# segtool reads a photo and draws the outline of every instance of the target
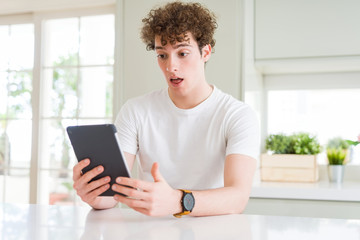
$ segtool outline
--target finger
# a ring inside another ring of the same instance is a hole
[[[96,199],[99,195],[103,193],[107,190],[109,189],[110,185],[111,184],[108,184],[104,185],[96,189],[85,195],[81,199],[86,202],[90,202]]]
[[[112,189],[116,192],[123,194],[126,196],[130,197],[135,199],[148,200],[149,197],[147,192],[140,191],[136,189],[127,187],[128,186],[117,185],[119,184],[113,184],[112,187]]]
[[[148,209],[149,207],[149,203],[146,203],[148,202],[142,200],[129,198],[116,194],[115,196],[114,194],[114,199],[117,201],[122,203],[132,208],[137,208]]]
[[[78,180],[81,176],[81,172],[83,168],[84,168],[90,164],[90,160],[89,159],[85,159],[83,160],[82,160],[73,167],[73,181],[74,181]]]
[[[148,209],[140,208],[133,208],[134,210],[148,216],[150,216],[149,210]]]
[[[100,165],[96,167],[95,167],[89,171],[82,175],[84,176],[81,177],[81,181],[85,182],[86,183],[90,182],[92,179],[104,171],[104,167]]]
[[[102,186],[103,185],[104,185],[110,182],[111,178],[109,176],[105,176],[107,177],[104,177],[95,181],[93,181],[86,185],[83,190],[84,192],[88,193]]]
[[[121,185],[126,186],[132,187],[136,189],[141,189],[145,191],[149,191],[153,189],[153,182],[149,182],[136,179],[124,177],[119,177],[117,178],[116,179],[116,183]]]
[[[151,171],[152,177],[153,175],[154,182],[158,182],[165,181],[165,180],[161,174],[159,168],[159,166],[157,162],[156,162],[154,163],[153,163]]]
[[[82,194],[84,192],[84,188],[87,186],[91,179],[98,175],[99,174],[103,171],[103,167],[102,166],[98,166],[89,171],[83,175],[78,179],[75,181],[74,182],[74,186],[73,184],[74,189],[80,190]]]

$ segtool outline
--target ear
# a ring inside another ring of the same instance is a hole
[[[210,44],[205,45],[202,49],[202,59],[205,61],[203,62],[207,62],[210,59],[211,55],[211,51],[212,49]]]

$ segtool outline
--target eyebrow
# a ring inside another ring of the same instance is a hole
[[[187,43],[179,43],[181,44],[173,45],[171,46],[175,49],[177,49],[183,47],[193,47],[193,46]],[[163,46],[155,46],[156,51],[158,49],[162,50],[165,49]]]

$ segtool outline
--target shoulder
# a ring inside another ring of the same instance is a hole
[[[166,89],[160,89],[162,90],[157,90],[146,94],[144,95],[132,98],[126,101],[122,107],[121,111],[128,111],[137,112],[150,111],[154,108],[156,108],[160,106],[165,102],[166,102]]]
[[[125,122],[133,124],[137,124],[142,119],[150,114],[156,110],[160,103],[165,101],[161,100],[166,96],[166,89],[161,89],[163,90],[158,90],[148,93],[144,95],[128,99],[122,106],[120,110],[117,115],[116,119],[116,123]]]
[[[247,116],[252,117],[256,115],[256,114],[252,107],[248,104],[238,99],[237,99],[231,95],[223,92],[219,89],[216,89],[216,100],[218,105],[218,107],[219,105],[226,115],[230,115],[231,116],[236,115]]]
[[[126,101],[127,102],[123,105],[142,105],[160,101],[166,96],[165,91],[167,90],[163,89],[161,89],[159,90],[153,91],[144,95],[132,98]]]

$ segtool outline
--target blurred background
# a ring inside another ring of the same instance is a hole
[[[119,109],[127,99],[167,86],[157,65],[155,53],[147,51],[139,36],[142,19],[150,9],[164,2],[156,0],[83,0],[74,2],[69,0],[1,0],[0,5],[0,202],[56,204],[82,204],[72,189],[72,169],[76,160],[65,131],[68,125],[109,123],[113,122]],[[261,126],[262,144],[260,151],[264,152],[264,140],[268,134],[306,132],[316,135],[322,145],[335,136],[355,141],[360,131],[360,30],[360,2],[355,0],[336,1],[332,0],[224,0],[200,0],[218,16],[215,51],[206,67],[207,80],[224,91],[249,104],[257,111]],[[349,166],[360,166],[359,148],[354,148]],[[326,164],[325,154],[321,153],[318,160],[319,164]]]

